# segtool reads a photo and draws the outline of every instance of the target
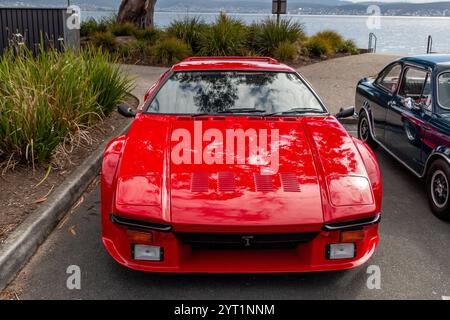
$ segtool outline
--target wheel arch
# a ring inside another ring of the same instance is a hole
[[[369,125],[369,131],[372,138],[376,137],[374,135],[373,127],[374,123],[373,122],[373,118],[371,110],[371,107],[368,101],[366,100],[365,100],[359,113],[358,118],[360,118],[364,112],[366,114],[368,119]]]
[[[426,162],[423,173],[422,172],[421,178],[426,178],[431,167],[431,166],[436,160],[440,159],[444,160],[450,167],[450,149],[445,146],[439,146],[431,153]]]

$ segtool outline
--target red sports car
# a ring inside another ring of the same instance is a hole
[[[158,272],[245,273],[303,272],[350,269],[367,261],[377,248],[382,195],[381,178],[375,155],[365,143],[350,136],[336,118],[350,115],[354,111],[348,109],[331,116],[309,84],[293,69],[270,58],[214,57],[192,57],[179,63],[166,72],[146,94],[144,103],[136,113],[120,105],[118,112],[135,118],[127,134],[116,138],[109,143],[104,154],[101,181],[102,240],[110,255],[121,264],[133,269]]]

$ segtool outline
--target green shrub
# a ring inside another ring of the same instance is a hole
[[[273,19],[267,19],[247,26],[237,19],[231,18],[222,12],[212,24],[207,24],[198,17],[186,17],[181,20],[174,21],[164,30],[154,28],[141,30],[136,28],[133,24],[118,24],[111,19],[98,22],[91,20],[84,23],[84,29],[83,33],[90,34],[90,40],[93,45],[114,53],[128,63],[143,63],[170,64],[192,54],[206,56],[261,55],[272,56],[284,61],[293,61],[300,55],[323,56],[331,56],[336,53],[358,54],[359,51],[353,41],[344,39],[338,32],[327,30],[320,32],[308,39],[306,35],[302,24],[288,19],[283,19],[278,23]]]
[[[114,51],[116,45],[115,38],[115,37],[111,32],[107,31],[105,32],[96,32],[91,35],[91,41],[94,46],[100,48],[102,48],[108,51]]]
[[[81,58],[85,66],[86,71],[89,72],[89,84],[91,87],[97,103],[101,110],[102,115],[109,115],[123,98],[125,93],[130,91],[132,87],[130,81],[123,75],[123,71],[118,67],[112,66],[111,62],[116,62],[106,53],[100,53],[100,51],[92,51],[86,50],[81,53]]]
[[[346,40],[338,33],[334,31],[330,30],[326,30],[318,33],[308,40],[307,47],[309,52],[316,56],[326,55],[327,56],[332,55],[336,53],[346,53],[355,54],[359,53],[355,43],[351,40]]]
[[[246,28],[242,22],[238,20],[230,18],[224,14],[221,13],[214,24],[207,28],[201,38],[199,54],[206,56],[225,56],[240,55],[245,52]]]
[[[118,24],[120,23],[115,23],[110,26],[108,31],[109,31],[115,36],[134,36],[138,29],[137,28],[134,24],[130,23]]]
[[[81,23],[80,32],[80,36],[82,37],[86,37],[96,32],[105,32],[107,29],[105,25],[104,27],[98,23],[95,19],[92,18],[88,20]]]
[[[253,23],[247,27],[246,40],[246,47],[250,50],[254,52],[258,51],[259,47],[260,47],[257,42],[258,35],[260,32],[261,28],[261,24],[255,23],[256,22]]]
[[[352,40],[345,40],[341,45],[337,47],[337,52],[342,53],[348,53],[353,55],[355,54],[359,54],[359,51],[354,41]]]
[[[116,19],[116,15],[112,15],[111,17],[105,18],[102,19],[98,21],[92,18],[81,23],[80,36],[83,37],[87,37],[97,32],[105,32],[109,29],[111,25],[115,24]]]
[[[191,55],[192,55],[192,51],[184,41],[176,38],[168,38],[162,40],[154,46],[149,49],[148,54],[154,57],[156,63],[160,64],[169,65],[176,63]]]
[[[200,45],[202,36],[206,33],[208,29],[208,25],[201,20],[197,17],[185,17],[184,20],[179,20],[172,22],[169,26],[167,30],[168,36],[175,37],[184,41],[190,46],[194,53],[198,52],[200,49]]]
[[[279,60],[287,62],[292,61],[297,57],[298,47],[296,43],[292,43],[288,41],[285,41],[280,43],[274,51],[274,57]]]
[[[309,53],[314,56],[318,57],[325,56],[329,56],[333,54],[334,52],[333,48],[330,44],[328,40],[323,38],[314,36],[315,37],[312,37],[307,41],[305,45]]]
[[[120,46],[116,49],[115,53],[118,58],[122,60],[123,60],[131,56],[134,51],[134,49],[133,47],[125,46]],[[137,45],[136,46],[137,48]]]
[[[338,33],[334,31],[330,30],[326,30],[318,33],[314,36],[317,38],[323,39],[323,40],[327,41],[332,48],[335,52],[338,52],[338,48],[343,45],[344,41],[343,37]]]
[[[135,30],[134,35],[137,39],[148,44],[155,44],[159,36],[160,37],[161,36],[161,32],[157,29],[153,28],[148,28],[146,29],[139,29]]]
[[[256,51],[264,55],[273,55],[276,48],[283,42],[288,42],[292,43],[306,39],[302,24],[286,19],[282,19],[278,25],[275,19],[267,19],[260,23],[252,25],[250,33],[254,32],[253,39],[249,41]]]
[[[93,124],[109,112],[123,98],[131,83],[119,70],[108,55],[98,50],[88,49],[76,54],[68,50],[62,53],[51,51],[47,52],[41,51],[35,59],[28,49],[24,48],[18,55],[11,50],[5,51],[0,58],[0,137],[0,159],[8,159],[12,158],[30,163],[39,162],[43,163],[48,161],[53,151],[68,135]]]

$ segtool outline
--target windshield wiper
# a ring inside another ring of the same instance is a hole
[[[269,114],[265,114],[265,116],[281,115],[290,114],[305,114],[310,113],[319,114],[323,114],[327,113],[326,111],[322,110],[318,110],[314,108],[293,108],[286,111],[282,111]]]
[[[251,108],[232,108],[234,109],[230,109],[219,111],[216,113],[225,114],[231,114],[248,113],[265,113],[266,111],[266,110]]]
[[[235,109],[230,109],[224,110],[208,113],[204,113],[192,114],[191,116],[195,118],[195,117],[208,116],[213,116],[219,114],[230,114],[249,113],[264,113],[267,111],[265,110],[258,109],[252,108],[233,108]]]

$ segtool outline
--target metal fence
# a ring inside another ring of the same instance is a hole
[[[66,21],[70,14],[68,13],[66,8],[0,8],[0,53],[10,46],[12,40],[17,36],[21,37],[24,43],[35,53],[39,50],[41,41],[44,45],[45,49],[52,47],[62,51],[65,46],[69,46],[79,48],[79,30],[71,30],[67,28]]]

